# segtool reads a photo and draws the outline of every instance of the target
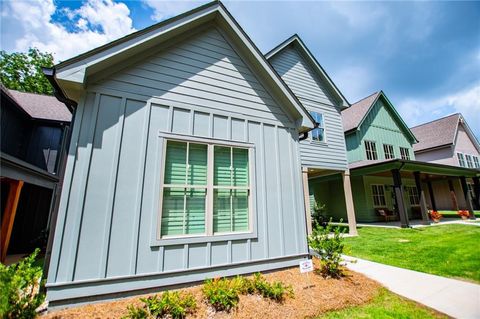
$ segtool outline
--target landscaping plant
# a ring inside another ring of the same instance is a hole
[[[343,270],[340,264],[344,247],[343,234],[346,229],[335,226],[335,227],[331,225],[332,220],[330,218],[330,221],[325,228],[317,226],[309,237],[308,240],[309,245],[319,256],[322,265],[321,272],[324,277],[340,278],[343,274]]]
[[[159,296],[156,295],[146,298],[139,299],[144,303],[144,307],[137,307],[130,305],[128,308],[128,315],[123,318],[127,319],[162,318],[167,317],[175,319],[180,319],[185,318],[187,314],[192,314],[196,308],[196,301],[193,295],[189,293],[187,294],[182,294],[179,292],[173,292],[167,291]]]
[[[431,219],[435,222],[437,222],[444,216],[442,215],[436,211],[432,211],[430,212],[429,212]]]
[[[45,298],[44,294],[40,293],[40,289],[42,274],[42,267],[33,265],[36,259],[40,249],[36,249],[31,255],[15,264],[8,266],[0,264],[0,318],[18,318],[20,319],[35,318],[37,314],[35,310],[42,304]]]
[[[468,210],[460,210],[459,209],[458,214],[462,219],[468,219],[470,215]]]

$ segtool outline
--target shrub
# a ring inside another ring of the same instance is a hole
[[[459,210],[458,213],[459,216],[463,218],[467,218],[471,215],[470,214],[468,210]]]
[[[196,301],[192,294],[182,294],[179,292],[173,292],[165,291],[160,297],[156,295],[146,298],[139,299],[144,303],[143,307],[128,306],[128,314],[124,318],[132,319],[157,318],[162,318],[166,316],[175,319],[185,318],[187,314],[190,314],[194,312],[196,308]]]
[[[313,228],[315,228],[319,226],[325,227],[327,223],[326,222],[326,213],[327,209],[325,204],[319,204],[316,202],[314,202],[313,210],[312,215],[312,224]]]
[[[0,318],[35,318],[37,314],[35,310],[43,303],[45,296],[40,290],[42,274],[42,267],[34,265],[35,261],[40,250],[36,249],[31,255],[15,264],[8,266],[0,264]]]
[[[229,311],[233,308],[236,307],[239,301],[239,292],[241,292],[241,287],[239,287],[239,281],[230,280],[226,278],[215,278],[206,280],[203,288],[203,292],[205,295],[209,304],[210,304],[218,311]]]
[[[265,298],[268,298],[282,303],[287,295],[293,296],[293,291],[291,286],[287,286],[280,282],[268,283],[264,277],[260,273],[256,273],[253,278],[251,286],[253,286],[254,290]]]
[[[338,278],[343,275],[343,270],[340,264],[344,247],[343,239],[342,235],[346,229],[338,227],[332,227],[330,218],[330,221],[325,228],[321,227],[316,227],[308,239],[309,246],[317,253],[322,263],[321,274],[326,277]]]
[[[430,211],[429,213],[432,220],[441,220],[439,219],[443,218],[443,214],[442,216],[439,212],[435,211]]]

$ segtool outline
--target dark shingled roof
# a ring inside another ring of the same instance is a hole
[[[346,132],[357,128],[362,120],[378,97],[381,92],[376,92],[371,95],[354,103],[349,107],[341,111],[344,132]]]
[[[53,96],[22,92],[14,90],[10,90],[2,87],[2,90],[5,90],[9,96],[13,98],[20,108],[21,108],[30,116],[35,119],[50,120],[54,121],[67,122],[71,121],[72,116],[66,105],[59,101]]]
[[[414,134],[419,142],[413,146],[415,151],[419,151],[432,148],[453,144],[455,139],[457,128],[461,115],[457,113],[446,117],[411,128],[411,130]]]

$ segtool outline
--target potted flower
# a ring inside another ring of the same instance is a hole
[[[429,214],[431,219],[436,223],[438,223],[443,216],[439,213],[436,211],[430,211]]]
[[[469,215],[469,211],[465,210],[459,210],[458,213],[459,216],[464,220],[468,219],[470,214]]]

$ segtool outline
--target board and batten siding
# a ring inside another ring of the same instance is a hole
[[[400,151],[400,147],[409,148],[410,160],[416,160],[411,142],[407,137],[394,117],[387,108],[382,100],[379,99],[368,113],[359,130],[349,134],[346,137],[347,152],[349,163],[363,160],[367,160],[364,141],[372,141],[376,142],[376,148],[378,159],[385,159],[383,144],[388,144],[393,145],[394,153],[395,158],[401,158]]]
[[[331,94],[302,55],[296,49],[289,46],[284,49],[271,58],[270,62],[274,68],[308,111],[312,111],[324,114],[326,142],[313,141],[309,138],[300,143],[302,165],[307,167],[337,170],[347,170],[347,161],[344,136],[340,108],[335,106],[335,102]]]
[[[308,253],[307,246],[298,134],[289,117],[269,94],[219,30],[212,27],[176,44],[89,86],[78,106],[57,223],[47,287],[49,301],[59,304],[66,299],[144,289],[201,280],[210,277],[252,272],[294,265]],[[163,245],[156,238],[155,228],[158,223],[160,187],[164,140],[160,132],[218,140],[250,143],[254,154],[252,190],[254,234],[248,237],[212,237]]]

